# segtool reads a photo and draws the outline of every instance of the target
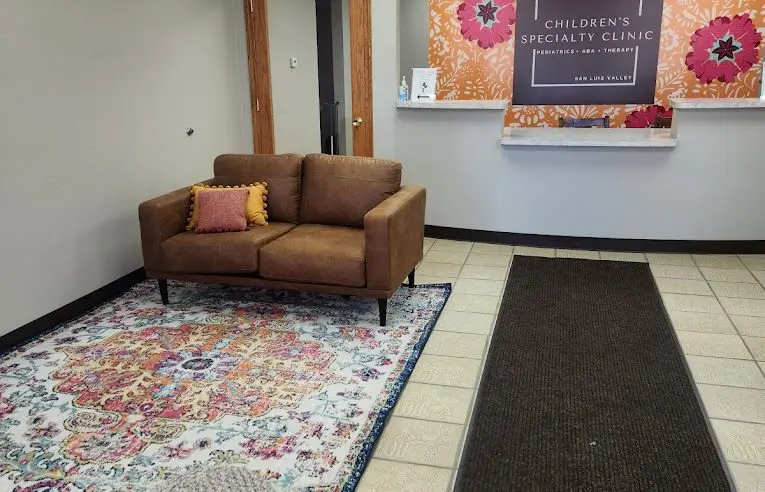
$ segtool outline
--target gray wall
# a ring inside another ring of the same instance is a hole
[[[396,114],[396,158],[404,162],[405,181],[423,185],[428,189],[427,223],[438,226],[531,234],[608,238],[700,240],[765,240],[765,196],[760,192],[765,179],[765,168],[761,164],[760,146],[763,110],[676,111],[674,124],[678,131],[679,145],[673,149],[503,147],[497,142],[502,128],[503,111],[398,110]]]
[[[74,300],[142,266],[137,210],[140,201],[212,176],[213,157],[223,152],[247,152],[253,147],[247,127],[242,74],[246,74],[246,56],[241,34],[242,8],[240,0],[135,0],[127,3],[86,0],[63,2],[4,2],[0,25],[0,109],[0,210],[4,211],[0,258],[0,336]],[[188,125],[197,131],[190,139],[184,133]]]
[[[274,114],[275,148],[277,153],[299,153],[306,154],[321,151],[320,115],[318,83],[318,69],[315,0],[268,0],[269,47],[270,53],[272,93]],[[298,57],[298,66],[294,69],[290,68],[290,57]]]
[[[412,68],[419,68],[428,67],[429,21],[429,0],[400,0],[400,41],[401,45],[400,56],[400,70],[399,83],[403,75],[407,77],[407,82],[411,85]]]

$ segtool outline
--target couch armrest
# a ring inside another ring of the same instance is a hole
[[[416,186],[403,186],[397,193],[384,201],[364,216],[367,288],[395,291],[406,277],[415,267],[422,258],[424,231],[426,192],[424,188]]]
[[[165,240],[184,231],[189,213],[191,202],[190,187],[186,187],[143,202],[139,206],[139,218],[145,270],[162,270],[161,243]]]

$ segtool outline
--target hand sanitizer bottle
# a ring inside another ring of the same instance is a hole
[[[405,75],[404,77],[403,75],[401,84],[399,88],[399,102],[404,102],[408,101],[409,97],[409,89]]]

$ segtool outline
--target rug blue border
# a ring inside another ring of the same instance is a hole
[[[391,411],[398,400],[415,366],[421,355],[425,345],[434,329],[436,324],[444,310],[452,291],[452,283],[438,284],[418,285],[414,288],[442,288],[446,294],[443,304],[437,313],[426,326],[419,340],[412,349],[412,353],[403,370],[394,384],[387,401],[379,412],[371,432],[362,445],[361,452],[356,461],[348,479],[342,488],[342,492],[354,492],[371,457],[374,446],[382,433]],[[408,288],[406,285],[401,288]]]

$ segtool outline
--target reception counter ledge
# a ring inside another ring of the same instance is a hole
[[[502,233],[585,238],[674,241],[765,241],[765,207],[763,151],[765,120],[765,104],[758,100],[719,100],[676,99],[672,132],[635,129],[512,129],[510,135],[503,135],[504,102],[487,103],[492,110],[483,110],[487,102],[459,101],[460,109],[447,107],[453,102],[429,104],[425,109],[403,107],[392,110],[394,154],[382,155],[403,161],[404,181],[424,185],[429,193],[425,222],[431,226]],[[568,245],[562,238],[560,247]]]
[[[557,147],[640,147],[657,148],[676,147],[677,139],[673,137],[670,129],[639,129],[617,128],[612,129],[592,128],[507,128],[499,143],[505,146],[534,146]]]

